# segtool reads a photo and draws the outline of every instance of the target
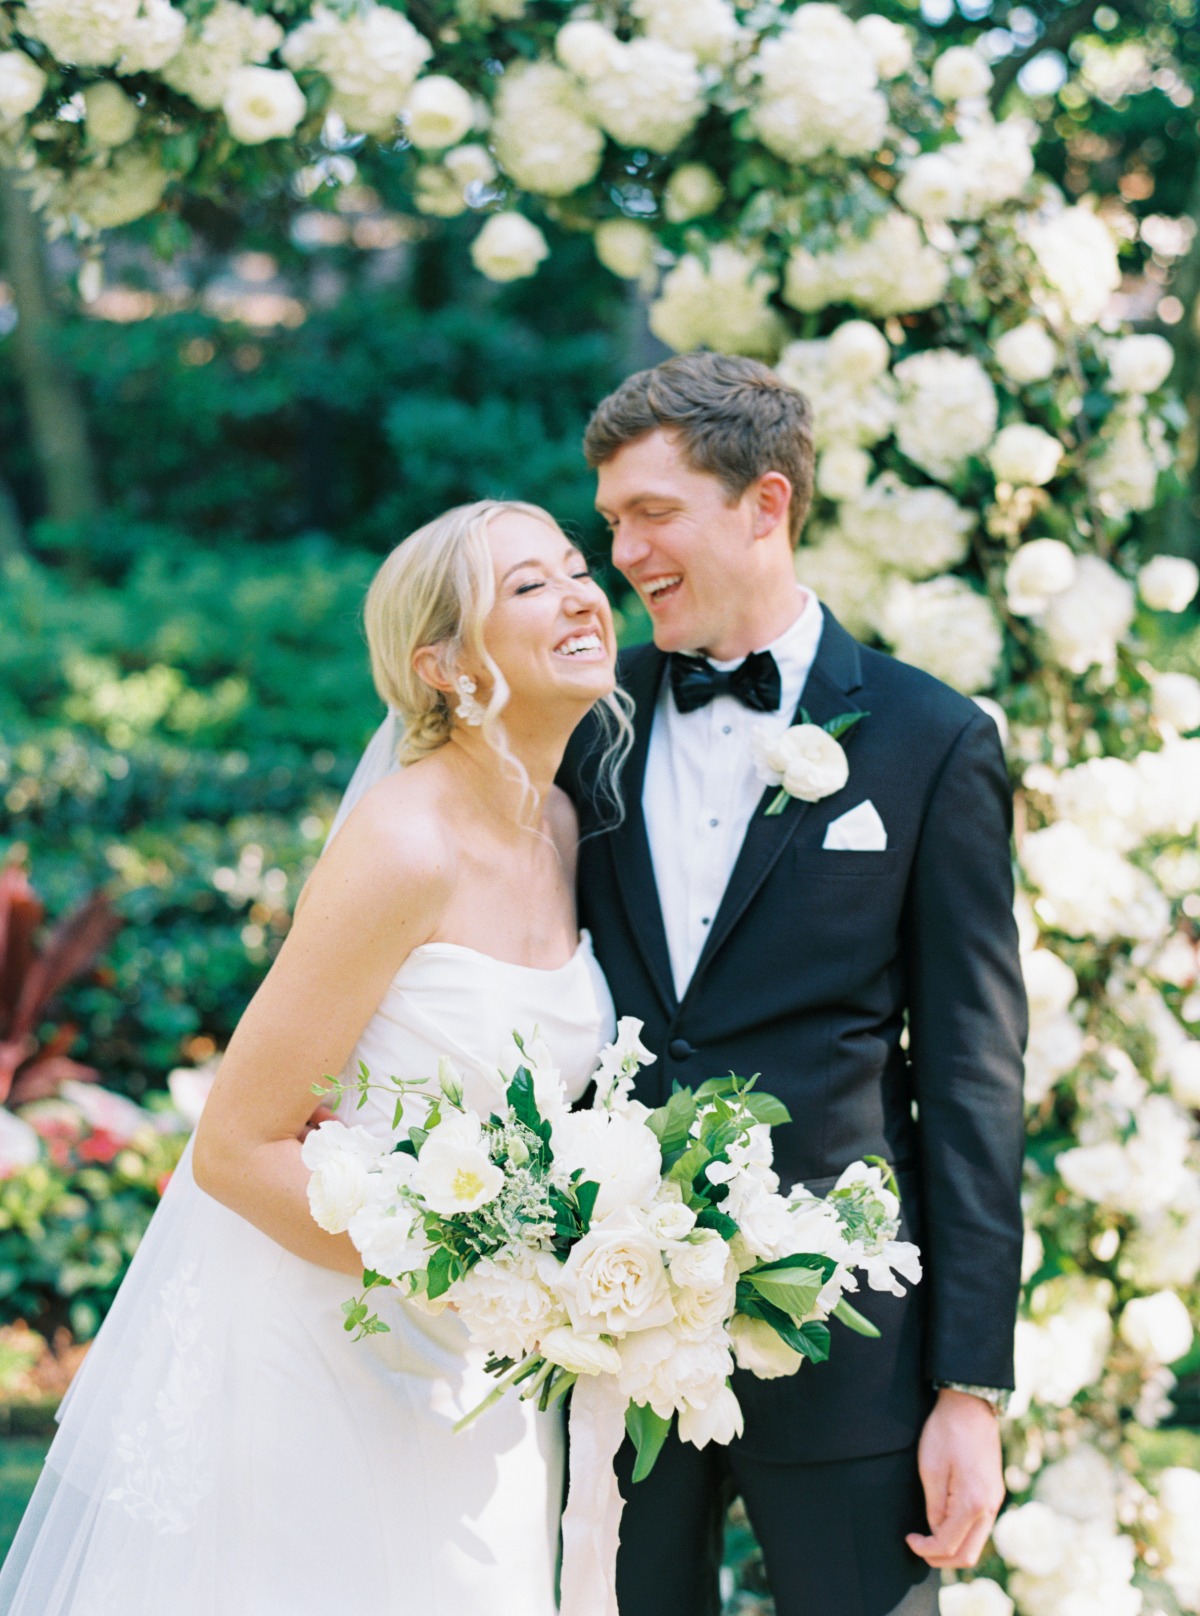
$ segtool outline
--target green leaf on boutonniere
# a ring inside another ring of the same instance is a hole
[[[868,712],[862,711],[841,714],[825,723],[822,728],[834,738],[839,739],[861,720],[870,716]]]

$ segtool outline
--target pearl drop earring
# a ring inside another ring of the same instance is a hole
[[[482,725],[485,717],[485,708],[474,698],[477,687],[475,681],[466,675],[460,675],[454,683],[460,698],[455,710],[457,715],[465,724],[475,727]]]

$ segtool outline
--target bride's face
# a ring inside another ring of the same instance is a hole
[[[488,534],[495,570],[496,598],[484,624],[484,643],[509,685],[511,702],[542,702],[569,695],[589,705],[612,692],[615,684],[615,635],[610,607],[603,590],[591,576],[582,553],[557,529],[520,512],[507,512],[490,522]]]

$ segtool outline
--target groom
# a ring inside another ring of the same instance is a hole
[[[722,1520],[731,1497],[741,1495],[762,1548],[778,1616],[935,1616],[940,1569],[975,1564],[1004,1495],[997,1416],[1010,1386],[1021,1249],[1022,1069],[1025,1011],[1012,908],[1009,787],[996,724],[972,702],[919,671],[857,644],[795,577],[793,552],[812,496],[813,438],[809,403],[754,360],[697,353],[632,376],[596,409],[584,446],[598,477],[597,506],[613,531],[613,559],[650,613],[655,641],[624,656],[620,678],[636,705],[634,744],[623,775],[624,820],[592,798],[598,745],[585,731],[568,757],[563,777],[581,812],[580,907],[621,1015],[641,1017],[658,1062],[643,1073],[640,1097],[653,1106],[681,1085],[735,1070],[782,1098],[793,1120],[773,1133],[782,1189],[798,1181],[823,1194],[851,1160],[878,1154],[896,1168],[907,1237],[921,1244],[926,1278],[903,1299],[863,1290],[854,1303],[881,1328],[876,1341],[835,1326],[830,1362],[775,1381],[735,1375],[746,1430],[731,1446],[698,1450],[671,1438],[646,1482],[627,1483],[618,1576],[620,1616],[717,1616]],[[777,817],[752,762],[752,730],[782,733],[804,709],[815,724],[861,712],[843,738],[849,780],[819,801],[791,800]]]

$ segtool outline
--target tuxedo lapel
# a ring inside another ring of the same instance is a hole
[[[634,741],[622,773],[622,798],[625,805],[625,819],[608,837],[617,886],[646,967],[668,1015],[675,1013],[676,1002],[668,947],[642,803],[642,794],[655,709],[666,664],[666,656],[650,645],[636,657],[621,682],[635,704]]]
[[[769,817],[765,811],[777,793],[777,787],[767,787],[754,813],[707,940],[688,987],[688,994],[697,986],[708,961],[720,949],[802,823],[813,805],[796,799],[788,802],[782,813]],[[851,693],[861,687],[861,662],[858,645],[824,607],[824,621],[817,655],[791,722],[802,723],[802,710],[814,724],[821,725],[844,713],[863,710]],[[851,747],[857,725],[842,738],[841,745]]]

